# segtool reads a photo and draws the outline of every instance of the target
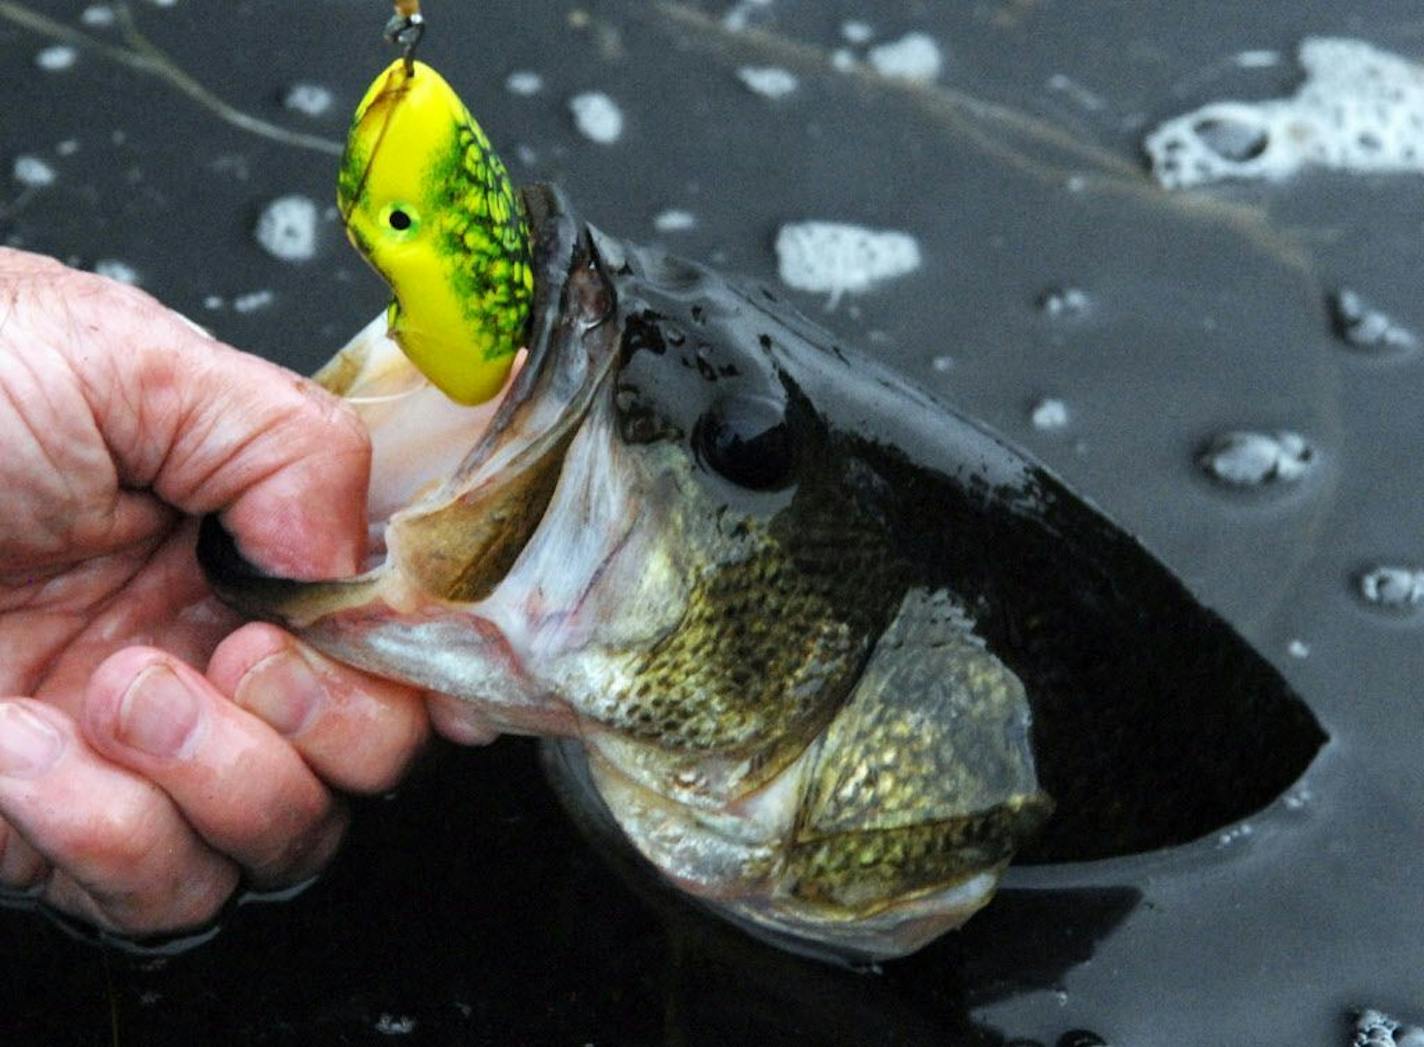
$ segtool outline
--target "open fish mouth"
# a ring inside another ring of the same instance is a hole
[[[1191,841],[1259,809],[1295,781],[1325,738],[1311,715],[1274,669],[1131,538],[1037,464],[874,363],[851,354],[767,291],[728,281],[701,266],[615,239],[579,221],[556,191],[535,187],[524,196],[537,243],[529,357],[496,405],[462,409],[421,384],[376,322],[319,372],[318,381],[354,402],[374,434],[370,570],[352,580],[306,583],[264,576],[248,565],[215,520],[204,523],[198,554],[218,594],[246,613],[278,621],[345,663],[473,702],[495,729],[549,738],[547,764],[572,812],[599,837],[629,847],[666,881],[759,937],[813,956],[875,960],[907,954],[985,905],[1012,859],[1058,862],[1111,857]]]

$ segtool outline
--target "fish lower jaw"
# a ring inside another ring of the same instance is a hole
[[[719,898],[702,894],[698,898],[699,903],[764,942],[809,958],[855,964],[874,963],[910,955],[946,931],[957,929],[992,899],[1005,869],[1000,868],[978,872],[957,883],[895,902],[869,916],[829,912],[788,898]]]

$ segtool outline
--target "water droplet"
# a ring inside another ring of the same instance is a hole
[[[1394,565],[1380,565],[1366,571],[1358,577],[1359,592],[1366,602],[1382,607],[1394,609],[1407,609],[1424,603],[1424,570]]]
[[[1308,806],[1314,799],[1313,791],[1309,787],[1301,785],[1286,793],[1283,797],[1283,804],[1288,810],[1297,811],[1301,810]]]
[[[1063,428],[1069,423],[1069,412],[1065,403],[1061,400],[1053,398],[1046,398],[1039,401],[1033,408],[1031,412],[1031,422],[1034,427],[1042,431],[1055,431]]]
[[[830,61],[833,68],[839,72],[850,72],[856,67],[857,61],[853,52],[848,48],[839,48],[832,52]]]
[[[210,294],[205,297],[202,304],[207,310],[217,310],[221,309],[226,305],[225,300],[221,295]]]
[[[1307,658],[1310,653],[1310,649],[1308,645],[1299,639],[1292,639],[1289,643],[1287,647],[1288,654],[1292,657],[1300,659]]]
[[[1071,286],[1053,287],[1046,289],[1039,294],[1036,300],[1039,309],[1047,316],[1054,319],[1067,319],[1079,317],[1087,313],[1091,306],[1091,298],[1084,290]]]
[[[1199,456],[1199,465],[1214,479],[1224,484],[1239,487],[1254,487],[1272,483],[1297,481],[1309,471],[1318,456],[1302,435],[1287,430],[1270,433],[1235,431],[1225,433],[1213,438]]]
[[[1354,290],[1341,288],[1329,301],[1335,332],[1344,340],[1355,347],[1374,350],[1383,349],[1404,350],[1416,348],[1420,341],[1413,332],[1399,325],[1388,315],[1375,307]]]
[[[946,354],[934,356],[932,362],[932,366],[935,371],[939,373],[945,373],[954,369],[956,362],[953,356]]]

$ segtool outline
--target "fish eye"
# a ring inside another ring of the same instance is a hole
[[[414,235],[419,227],[419,214],[410,204],[394,202],[384,207],[381,220],[382,224],[402,239]]]
[[[791,477],[794,455],[790,430],[786,422],[783,405],[771,398],[740,396],[723,398],[698,420],[693,433],[692,443],[699,460],[732,483],[751,490],[773,490],[786,486]]]

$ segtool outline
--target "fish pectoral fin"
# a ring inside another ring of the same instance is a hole
[[[850,699],[832,721],[816,761],[800,811],[788,867],[796,896],[852,907],[889,904],[906,895],[937,889],[972,875],[1002,867],[1047,818],[1053,803],[1038,787],[1031,744],[1031,714],[1024,688],[1017,676],[976,638],[965,614],[946,593],[911,590],[878,643]]]

